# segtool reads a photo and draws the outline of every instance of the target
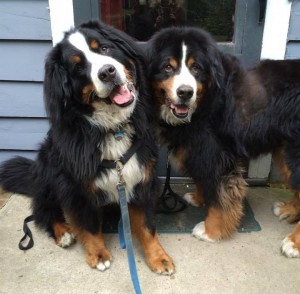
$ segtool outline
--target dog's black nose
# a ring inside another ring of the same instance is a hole
[[[116,74],[116,69],[113,65],[109,64],[105,64],[107,65],[101,66],[103,67],[99,69],[98,74],[99,79],[104,82],[108,82],[113,80]]]
[[[193,95],[194,92],[192,87],[191,86],[183,85],[177,88],[177,96],[181,99],[186,100],[190,99]]]

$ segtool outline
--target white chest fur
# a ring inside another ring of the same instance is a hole
[[[99,147],[102,152],[102,159],[112,160],[116,160],[118,159],[127,152],[131,145],[131,138],[134,131],[131,126],[127,125],[124,129],[124,136],[121,140],[117,140],[112,133],[107,134],[105,139],[103,143]],[[144,167],[139,164],[135,153],[124,166],[122,172],[123,177],[126,184],[125,188],[126,190],[127,201],[134,197],[133,190],[136,185],[144,180]],[[95,182],[96,186],[107,194],[111,202],[119,202],[119,199],[117,189],[117,184],[119,180],[116,169],[107,169],[105,173],[103,173],[97,178]]]

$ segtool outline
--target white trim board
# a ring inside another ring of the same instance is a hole
[[[53,46],[54,46],[63,39],[64,35],[64,33],[74,27],[74,17],[73,4],[73,0],[65,0],[61,1],[57,0],[49,0],[50,16],[52,35],[52,40]]]
[[[263,38],[262,42],[261,59],[284,59],[286,49],[290,18],[292,2],[287,0],[268,0],[267,3],[265,19]]]

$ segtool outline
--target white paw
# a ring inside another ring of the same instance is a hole
[[[69,247],[74,241],[75,239],[73,235],[67,232],[65,232],[58,243],[56,244],[59,246],[63,248]]]
[[[217,240],[210,239],[206,233],[205,232],[205,221],[198,223],[194,228],[192,232],[192,235],[201,240],[209,242],[214,242]]]
[[[98,270],[103,272],[104,271],[110,268],[110,265],[111,263],[108,259],[107,261],[103,262],[105,263],[101,262],[97,265],[97,268]]]
[[[160,270],[160,269],[155,271],[155,273],[162,275],[169,276],[173,275],[175,273],[175,269],[169,268],[164,270]]]
[[[274,215],[279,217],[280,215],[280,211],[281,207],[285,204],[282,202],[275,202],[273,205],[273,211]]]
[[[300,257],[300,252],[295,246],[294,242],[289,239],[289,237],[286,237],[282,242],[281,246],[281,250],[284,255],[291,258]]]
[[[192,193],[187,193],[183,196],[183,200],[184,199],[190,204],[196,207],[200,206],[194,201],[194,197]]]

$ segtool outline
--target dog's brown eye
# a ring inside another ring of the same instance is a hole
[[[101,53],[107,54],[109,52],[109,48],[105,46],[102,46],[101,49]]]
[[[173,71],[173,67],[169,64],[167,64],[166,66],[165,64],[164,70],[169,73]]]
[[[201,69],[199,65],[197,63],[193,63],[195,64],[192,64],[191,68],[191,72],[195,75],[198,75],[199,74]]]

